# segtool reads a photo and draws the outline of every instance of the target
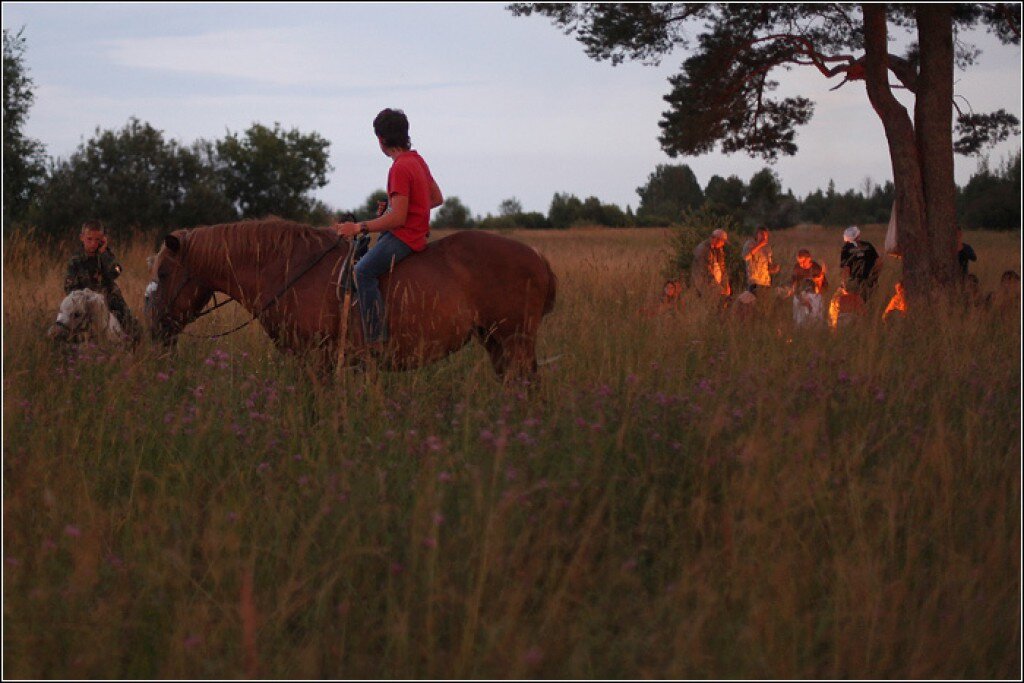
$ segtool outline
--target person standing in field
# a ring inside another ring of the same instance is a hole
[[[691,269],[691,283],[701,297],[716,303],[721,303],[727,297],[731,296],[731,287],[726,266],[724,247],[728,239],[726,231],[719,229],[715,229],[708,238],[698,244],[693,253],[693,263]]]
[[[861,232],[857,226],[850,226],[843,233],[844,245],[841,251],[840,266],[843,276],[843,282],[848,285],[848,289],[855,290],[865,302],[870,298],[877,283],[882,264],[877,251],[870,242],[860,239]]]
[[[825,267],[812,259],[811,252],[805,248],[798,250],[797,261],[792,272],[788,295],[793,295],[805,278],[814,281],[816,293],[820,294],[829,288]]]
[[[969,273],[969,262],[973,261],[977,261],[977,256],[971,245],[963,242],[963,230],[957,227],[957,243],[958,247],[957,254],[957,259],[960,269],[962,279],[966,279]]]
[[[79,237],[83,250],[71,258],[67,264],[63,286],[65,295],[75,290],[89,289],[104,295],[107,305],[125,332],[134,341],[138,341],[141,336],[141,328],[131,312],[118,286],[115,281],[122,272],[122,267],[108,246],[108,240],[102,223],[97,220],[90,220],[83,223]]]
[[[412,254],[426,249],[429,230],[430,211],[443,203],[443,196],[424,159],[411,148],[408,119],[402,110],[387,108],[378,113],[372,124],[382,153],[393,161],[387,178],[388,210],[378,218],[360,223],[344,222],[332,226],[338,235],[348,238],[361,234],[380,233],[376,243],[356,264],[354,272],[365,342],[371,355],[380,355],[387,340],[383,298],[379,286],[379,278],[391,270],[395,264]]]
[[[774,263],[772,249],[769,243],[769,232],[765,226],[758,226],[752,239],[747,239],[742,248],[742,257],[745,262],[747,277],[747,291],[754,293],[757,288],[771,288],[771,276],[779,271],[779,266]]]

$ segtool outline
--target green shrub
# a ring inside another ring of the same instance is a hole
[[[684,282],[689,283],[695,248],[716,229],[722,229],[730,236],[725,246],[726,265],[733,288],[740,287],[745,280],[745,267],[741,256],[739,227],[733,217],[714,212],[705,206],[698,210],[691,210],[683,213],[681,224],[673,228],[670,239],[670,257],[664,273],[666,277],[679,277]]]

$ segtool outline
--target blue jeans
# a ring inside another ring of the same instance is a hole
[[[384,304],[378,281],[380,276],[390,271],[394,264],[400,261],[412,253],[412,249],[389,232],[383,232],[379,237],[376,244],[359,260],[354,269],[357,294],[361,313],[365,342],[372,343],[386,341],[386,327],[384,323]]]

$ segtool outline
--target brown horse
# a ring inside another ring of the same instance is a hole
[[[264,220],[225,224],[177,231],[167,236],[152,265],[152,280],[146,290],[146,314],[154,337],[168,343],[201,313],[215,291],[233,297],[255,317],[279,349],[313,355],[321,371],[329,372],[337,363],[339,339],[344,329],[346,365],[356,362],[364,345],[360,313],[351,305],[343,321],[337,280],[352,246],[330,230],[281,220]],[[390,340],[382,364],[387,369],[411,369],[432,363],[460,349],[474,337],[483,343],[499,377],[527,377],[536,372],[535,342],[542,317],[553,309],[557,280],[546,259],[532,248],[505,237],[466,230],[432,243],[424,252],[411,254],[380,280]]]

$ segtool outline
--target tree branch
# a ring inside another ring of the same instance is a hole
[[[1016,23],[1012,14],[1008,10],[1004,3],[995,3],[988,6],[995,8],[997,13],[1001,15],[1010,29],[1019,41],[1021,37],[1021,29],[1020,25]]]
[[[785,60],[798,65],[814,65],[825,78],[832,78],[840,74],[845,74],[845,80],[831,90],[837,89],[850,80],[864,80],[864,57],[855,58],[851,55],[826,55],[819,52],[807,38],[796,34],[774,34],[751,40],[739,48],[734,54],[746,48],[750,48],[759,43],[772,40],[793,41],[799,43],[801,47],[794,50],[799,54],[805,55],[811,62],[799,61],[795,59]],[[917,94],[917,73],[911,62],[889,53],[887,66],[906,89]],[[827,66],[828,62],[847,62],[833,67]]]

